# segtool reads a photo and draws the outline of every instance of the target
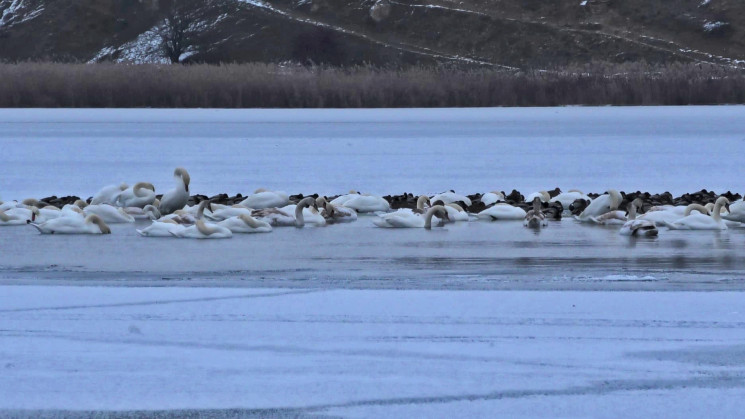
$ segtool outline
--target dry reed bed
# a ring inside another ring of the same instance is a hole
[[[250,107],[275,108],[436,107],[599,105],[675,105],[745,103],[745,71],[714,66],[683,64],[654,67],[640,64],[622,65],[595,64],[576,68],[546,71],[507,71],[481,68],[475,69],[431,68],[384,69],[369,67],[338,68],[289,66],[276,64],[171,65],[86,64],[28,63],[0,64],[0,107],[71,107],[246,108]]]

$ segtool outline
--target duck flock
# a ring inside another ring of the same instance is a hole
[[[176,187],[158,196],[152,183],[139,182],[130,187],[126,184],[105,186],[85,201],[77,197],[27,199],[21,202],[0,202],[0,226],[31,226],[43,234],[111,234],[110,223],[132,223],[139,218],[152,220],[152,224],[136,231],[143,237],[195,238],[200,239],[229,238],[238,233],[266,233],[283,226],[302,227],[307,224],[316,226],[357,221],[359,214],[369,214],[374,226],[382,228],[430,228],[454,222],[519,220],[528,228],[540,229],[549,225],[548,221],[570,216],[580,222],[604,225],[618,225],[620,234],[632,236],[658,236],[660,228],[683,230],[723,230],[745,223],[745,204],[739,194],[726,193],[720,195],[704,190],[675,198],[668,192],[653,195],[641,192],[625,193],[611,189],[602,194],[585,194],[577,190],[563,192],[559,189],[537,192],[524,196],[514,189],[510,194],[496,191],[466,196],[450,191],[430,196],[408,194],[382,197],[354,192],[334,197],[293,195],[260,189],[247,196],[222,194],[211,197],[189,194],[190,175],[183,167],[174,170]]]

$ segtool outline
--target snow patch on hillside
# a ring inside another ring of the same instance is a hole
[[[0,9],[2,9],[2,15],[0,18],[0,27],[8,27],[28,21],[37,17],[43,12],[44,8],[43,3],[33,4],[27,0],[14,0],[10,1],[6,0],[4,1],[0,1]]]
[[[101,49],[90,62],[97,62],[112,58],[114,62],[126,62],[139,64],[146,63],[169,63],[168,59],[162,56],[160,48],[161,39],[158,33],[159,24],[150,29],[142,33],[134,40],[117,47],[108,46]]]

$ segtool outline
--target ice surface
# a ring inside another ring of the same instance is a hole
[[[248,192],[260,187],[304,193],[341,194],[353,189],[380,194],[408,192],[437,193],[451,188],[463,193],[518,189],[526,193],[557,186],[599,192],[607,189],[688,192],[702,189],[741,190],[745,169],[735,157],[745,150],[745,134],[742,129],[745,112],[743,105],[709,107],[557,108],[322,110],[117,110],[0,110],[0,139],[4,147],[0,162],[0,194],[5,200],[73,193],[87,198],[104,185],[149,180],[160,193],[172,187],[172,168],[184,165],[192,176],[192,192],[206,194]]]
[[[142,409],[249,409],[253,414],[328,414],[355,417],[629,417],[734,417],[745,407],[745,299],[742,292],[697,293],[461,291],[220,289],[1,286],[0,291],[0,414],[18,413],[17,409],[127,410]]]

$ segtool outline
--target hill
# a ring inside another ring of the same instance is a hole
[[[550,68],[600,61],[617,63],[640,62],[663,64],[674,62],[702,62],[745,67],[745,3],[739,0],[378,0],[213,0],[192,3],[190,12],[195,18],[189,23],[192,45],[180,57],[185,61],[214,63],[219,62],[307,62],[337,65],[363,64],[405,66],[412,64],[453,63],[470,65],[517,68]],[[52,2],[41,0],[0,0],[0,56],[4,61],[47,60],[74,62],[164,62],[158,31],[172,8],[172,0],[61,0]]]

